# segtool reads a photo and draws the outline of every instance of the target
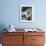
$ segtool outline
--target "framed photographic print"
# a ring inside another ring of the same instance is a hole
[[[32,22],[34,19],[34,7],[31,5],[21,5],[20,8],[20,22]]]

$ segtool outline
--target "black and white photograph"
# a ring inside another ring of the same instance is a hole
[[[33,9],[32,5],[21,5],[20,8],[20,21],[23,22],[32,22],[33,18]]]

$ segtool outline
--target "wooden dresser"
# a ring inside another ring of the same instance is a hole
[[[3,40],[2,45],[5,46],[44,46],[44,43],[45,39],[44,41],[45,37],[44,38],[45,34],[44,32],[3,32]]]

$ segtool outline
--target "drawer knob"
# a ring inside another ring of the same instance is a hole
[[[13,40],[13,38],[8,38],[11,40]]]
[[[37,39],[33,39],[31,40],[35,40]]]

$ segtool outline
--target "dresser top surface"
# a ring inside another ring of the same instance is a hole
[[[28,33],[26,32],[32,33],[36,33],[43,32],[43,33],[45,32],[40,30],[38,31],[27,31],[27,32],[23,29],[15,29],[17,30],[13,33],[18,32],[23,32]],[[11,31],[10,33],[12,33]],[[7,32],[8,34],[8,31]]]

